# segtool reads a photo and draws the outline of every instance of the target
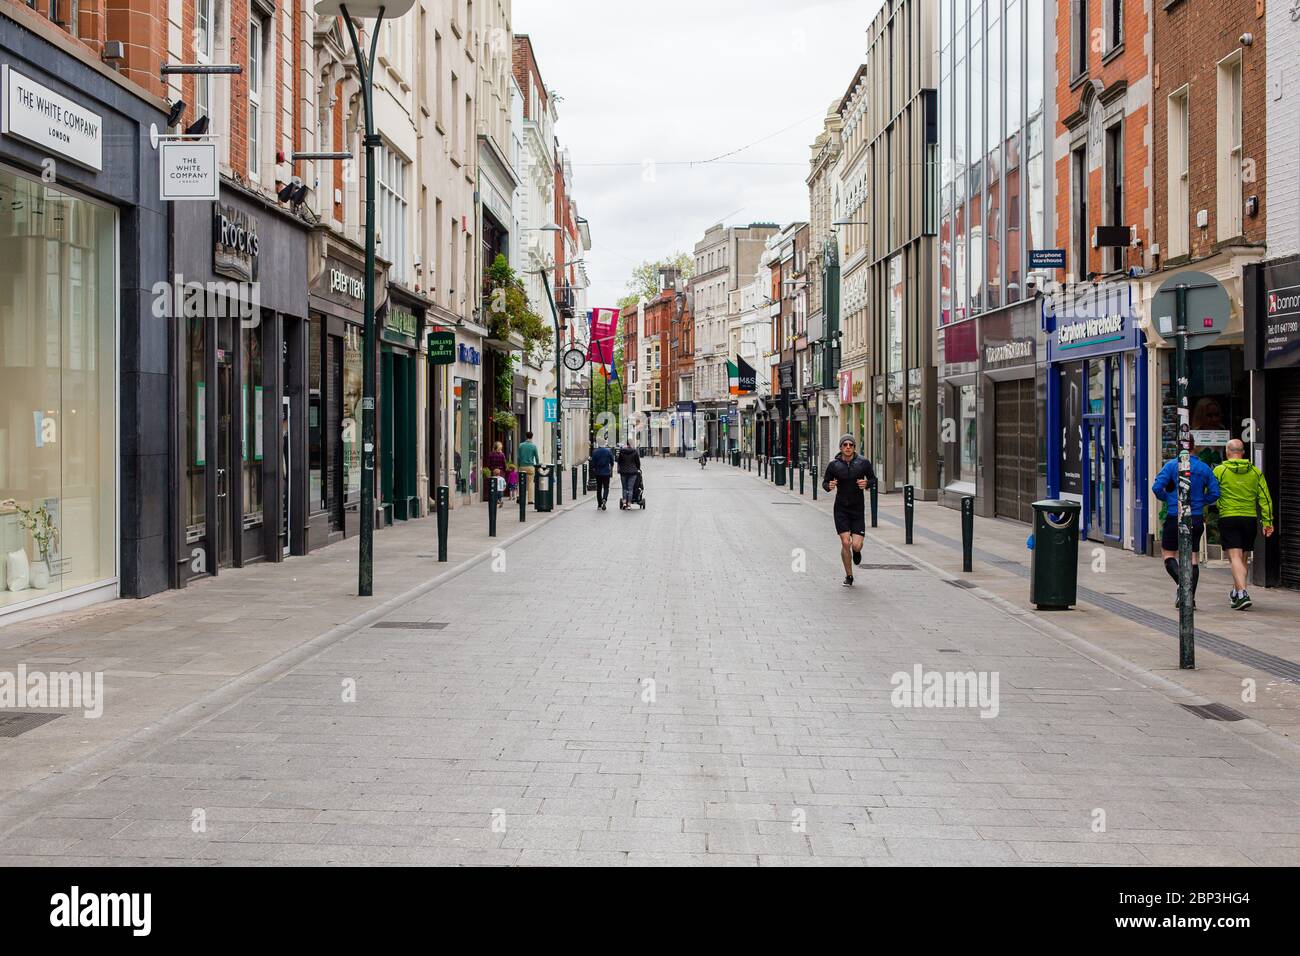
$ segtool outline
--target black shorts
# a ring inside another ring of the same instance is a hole
[[[857,511],[836,507],[833,511],[836,531],[837,534],[849,533],[861,536],[865,536],[865,511]]]
[[[1239,549],[1245,552],[1252,552],[1258,530],[1258,519],[1250,517],[1239,516],[1237,517],[1219,517],[1219,529],[1220,543],[1224,549]]]
[[[1161,540],[1162,548],[1167,551],[1177,551],[1179,547],[1178,521],[1176,517],[1171,514],[1166,517],[1163,527]],[[1204,530],[1204,518],[1199,516],[1193,516],[1191,520],[1192,540],[1192,551],[1198,550]]]

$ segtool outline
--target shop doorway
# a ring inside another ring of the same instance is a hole
[[[1124,430],[1123,379],[1121,355],[1112,355],[1086,362],[1084,372],[1087,389],[1086,407],[1083,419],[1084,447],[1084,488],[1083,531],[1088,540],[1120,542],[1122,536],[1125,471],[1120,437]]]
[[[1287,373],[1279,393],[1277,434],[1279,438],[1278,470],[1279,485],[1274,499],[1278,532],[1275,537],[1278,542],[1280,562],[1280,584],[1284,587],[1300,589],[1300,512],[1300,429],[1300,370]]]
[[[1035,497],[1037,481],[1035,433],[1037,412],[1034,379],[994,382],[994,452],[995,515],[1027,523],[1033,520],[1032,503]]]
[[[233,563],[233,543],[237,527],[234,517],[235,504],[232,489],[234,395],[233,382],[233,363],[228,349],[219,349],[217,367],[218,405],[216,515],[214,525],[216,533],[218,567],[230,567]]]

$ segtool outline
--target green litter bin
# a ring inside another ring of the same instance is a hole
[[[1032,503],[1034,518],[1032,541],[1030,601],[1040,610],[1066,610],[1077,603],[1077,569],[1081,506],[1078,502],[1056,499],[1047,499]]]
[[[536,486],[534,498],[535,502],[535,512],[551,512],[554,508],[554,483],[555,465],[537,465],[535,473]]]
[[[773,483],[779,486],[784,486],[786,479],[786,471],[785,473],[786,459],[782,456],[775,456],[770,459]]]

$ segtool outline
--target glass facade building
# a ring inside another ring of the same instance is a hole
[[[962,496],[975,496],[977,513],[1026,520],[1045,482],[1043,435],[1044,379],[1041,373],[1041,324],[1033,286],[1027,282],[1029,251],[1050,246],[1051,198],[1050,157],[1054,110],[1045,55],[1053,44],[1055,9],[1039,0],[939,0],[939,107],[940,125],[938,330],[944,503],[956,507]]]
[[[940,0],[940,196],[940,326],[949,325],[1025,299],[1026,250],[1045,246],[1045,137],[1052,135],[1045,127],[1044,3],[1027,0]]]

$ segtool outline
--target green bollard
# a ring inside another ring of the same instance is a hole
[[[437,490],[437,525],[438,547],[438,562],[444,562],[448,560],[449,505],[449,490],[447,486],[439,486]]]
[[[914,509],[914,486],[910,484],[904,486],[905,528],[905,541],[908,545],[913,543]]]
[[[975,499],[971,496],[962,496],[961,501],[962,542],[963,558],[963,572],[970,573],[973,569],[973,541],[974,507]]]

